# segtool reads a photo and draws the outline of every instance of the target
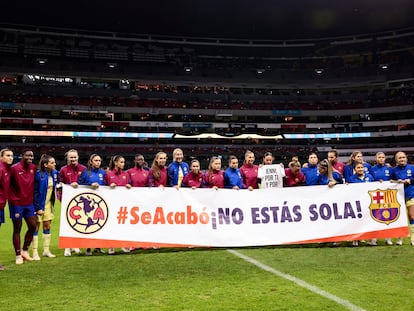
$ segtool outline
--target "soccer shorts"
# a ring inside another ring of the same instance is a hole
[[[31,216],[36,216],[36,212],[33,204],[28,205],[24,206],[16,206],[10,203],[9,204],[10,218],[13,220],[20,220],[24,218],[33,217]]]

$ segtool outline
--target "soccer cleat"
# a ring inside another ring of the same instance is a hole
[[[396,245],[401,246],[403,243],[403,239],[402,238],[398,238],[396,242]]]
[[[94,251],[96,253],[100,253],[105,254],[106,253],[105,250],[104,250],[100,248],[95,248]]]
[[[33,258],[29,255],[28,251],[21,251],[21,256],[24,260],[29,261],[33,261]]]
[[[121,248],[121,250],[125,253],[130,253],[130,249],[128,248]]]
[[[20,265],[24,263],[23,258],[21,255],[17,255],[16,258],[16,265]]]
[[[352,246],[358,246],[359,244],[357,240],[353,241],[352,242]]]
[[[32,257],[34,261],[40,261],[41,259],[37,251],[33,251],[33,256]]]
[[[115,249],[113,248],[109,248],[108,250],[108,254],[111,255],[115,254]]]
[[[367,245],[372,246],[377,246],[377,239],[374,239],[367,241]]]
[[[87,256],[92,256],[92,252],[90,248],[87,248],[85,254]]]
[[[392,240],[390,238],[386,238],[388,239],[385,239],[386,245],[390,245],[388,246],[393,245]]]
[[[81,252],[79,248],[72,248],[72,251],[76,254],[80,254]]]
[[[53,254],[49,251],[44,251],[43,254],[44,257],[53,258],[54,258],[57,256]]]
[[[4,266],[0,264],[0,271],[4,271],[5,270]]]
[[[71,249],[69,248],[65,248],[64,255],[66,257],[70,257],[71,255]]]

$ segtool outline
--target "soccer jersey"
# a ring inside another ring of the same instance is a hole
[[[216,187],[220,188],[224,188],[224,172],[221,170],[214,170],[211,172],[207,171],[204,176],[205,183],[207,187],[211,188]]]
[[[310,186],[311,185],[318,185],[318,178],[319,174],[318,167],[317,165],[308,165],[307,167],[303,167],[301,170],[304,175],[305,175],[306,179],[306,185]]]
[[[168,178],[167,175],[167,169],[168,168],[164,167],[160,169],[160,179],[158,180],[156,180],[153,174],[153,169],[151,168],[149,172],[149,186],[152,187],[157,187],[161,186],[161,185],[166,187]]]
[[[402,180],[409,179],[411,180],[411,184],[406,185],[405,183],[404,185],[404,189],[405,199],[408,200],[414,198],[414,183],[413,185],[414,179],[414,165],[408,164],[404,166],[398,166],[400,165],[395,166],[392,170],[391,177],[391,179],[396,180]]]
[[[36,166],[31,163],[27,164],[20,162],[12,166],[10,170],[10,178],[9,201],[10,203],[16,206],[25,206],[33,204],[34,200],[34,186],[35,180]]]
[[[297,186],[301,186],[306,184],[306,178],[302,171],[300,170],[298,170],[297,174],[294,174],[290,168],[286,168],[285,171],[284,187],[285,186],[290,187]]]
[[[37,170],[35,177],[34,198],[34,203],[36,211],[40,209],[45,210],[45,204],[50,201],[53,205],[55,201],[55,188],[58,181],[58,173],[56,170],[52,170],[50,173]],[[49,179],[52,179],[50,184]]]
[[[236,186],[240,189],[243,189],[243,185],[241,173],[239,168],[235,169],[230,167],[226,169],[224,173],[224,182],[225,188],[232,188]]]
[[[258,166],[256,165],[249,165],[245,162],[240,168],[240,172],[242,179],[243,188],[247,188],[251,187],[257,190],[258,186]]]
[[[0,210],[3,210],[6,204],[9,195],[10,179],[10,166],[2,162],[0,162]]]
[[[189,173],[189,165],[185,162],[177,163],[179,162],[174,161],[169,165],[167,170],[168,172],[168,186],[172,187],[177,185],[180,186],[183,178],[185,176]]]
[[[192,187],[199,188],[203,187],[204,183],[203,177],[203,173],[199,172],[198,174],[193,174],[195,173],[189,172],[183,179],[183,186],[188,187]]]
[[[129,178],[129,176],[127,172],[122,170],[117,170],[113,169],[115,170],[108,170],[105,175],[104,178],[106,186],[107,185],[115,184],[117,186],[125,186],[130,183]]]
[[[353,174],[348,180],[348,183],[356,183],[373,182],[374,180],[374,179],[371,174],[367,173],[365,173],[364,176],[358,176],[357,174]]]
[[[387,181],[391,179],[391,174],[392,168],[386,165],[381,165],[377,164],[377,165],[371,167],[370,173],[373,177],[375,181],[380,181],[378,180]]]
[[[132,187],[146,187],[148,186],[149,178],[149,171],[143,168],[134,167],[127,170],[131,183]]]
[[[82,185],[90,185],[93,183],[97,183],[98,185],[102,185],[106,184],[104,179],[106,174],[106,171],[101,168],[96,168],[94,169],[88,169],[83,171],[80,176],[78,182]]]
[[[87,169],[84,165],[80,164],[76,164],[78,165],[67,165],[63,166],[59,172],[59,181],[65,184],[71,184],[75,182],[77,183],[80,176],[83,171]]]
[[[349,182],[349,178],[354,174],[355,174],[354,165],[352,164],[349,164],[345,165],[345,166],[343,175],[346,182]],[[365,175],[366,174],[370,173],[371,167],[372,166],[368,163],[364,162],[363,164],[364,168]]]

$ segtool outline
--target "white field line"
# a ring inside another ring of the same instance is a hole
[[[236,256],[260,268],[265,271],[269,272],[280,277],[293,282],[300,286],[313,292],[323,297],[331,300],[341,305],[350,310],[357,311],[367,311],[359,306],[357,306],[346,300],[338,297],[317,287],[291,275],[284,273],[266,265],[248,256],[242,254],[235,250],[229,249],[227,251]]]

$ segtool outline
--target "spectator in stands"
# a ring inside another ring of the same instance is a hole
[[[134,167],[127,170],[132,187],[146,187],[148,186],[149,178],[149,168],[146,166],[144,156],[141,154],[136,154],[134,160]]]
[[[79,185],[88,185],[97,190],[100,186],[105,184],[105,179],[106,171],[101,168],[102,161],[101,157],[97,154],[92,154],[89,159],[87,169],[83,171],[79,179]],[[105,251],[100,248],[95,248],[94,251],[98,253],[105,253]],[[88,256],[92,256],[92,252],[90,248],[87,248],[86,253],[84,253]]]
[[[166,168],[167,154],[164,152],[158,152],[155,156],[150,169],[149,172],[149,186],[152,187],[166,187],[168,178],[167,175],[167,166]]]
[[[187,187],[191,187],[193,189],[200,188],[204,186],[204,181],[203,174],[200,170],[200,163],[197,159],[193,159],[190,164],[190,172],[185,176],[184,177],[183,182],[183,186]]]
[[[168,167],[168,186],[173,187],[177,187],[177,188],[181,187],[182,181],[185,175],[186,176],[189,172],[189,167],[187,163],[183,161],[183,157],[184,158],[182,149],[178,148],[177,148],[173,150],[173,160]]]
[[[405,201],[408,212],[410,233],[411,233],[411,245],[414,246],[414,174],[414,165],[408,163],[407,155],[403,152],[397,152],[395,155],[396,166],[393,169],[391,175],[391,179],[400,183],[404,184],[404,189]],[[402,245],[402,240],[401,238],[396,241],[396,245]]]
[[[207,172],[204,175],[205,184],[208,188],[212,188],[216,190],[220,188],[224,188],[224,173],[221,169],[221,158],[216,156],[211,156]]]
[[[255,158],[255,156],[253,152],[249,150],[248,149],[245,153],[245,155],[244,162],[240,169],[240,173],[242,177],[243,187],[245,189],[253,190],[258,188],[258,166],[254,164]]]
[[[332,166],[333,170],[337,172],[342,176],[343,174],[344,169],[345,165],[343,162],[338,161],[338,153],[336,149],[333,149],[328,152],[328,159],[330,163]]]
[[[355,168],[356,164],[361,163],[362,163],[364,167],[364,171],[367,175],[370,171],[371,167],[371,165],[363,160],[363,155],[361,151],[357,150],[353,152],[352,153],[348,161],[344,168],[344,173],[343,173],[345,181],[346,182],[348,183],[351,176],[353,176],[356,172]]]
[[[315,152],[311,152],[308,157],[308,162],[303,165],[302,169],[302,173],[305,175],[306,179],[306,184],[307,186],[316,185],[318,184],[318,174],[319,176],[318,169],[318,157],[316,153]]]
[[[225,170],[224,175],[224,184],[225,188],[234,189],[238,190],[244,188],[241,174],[240,170],[238,167],[238,160],[236,156],[232,155],[229,158],[229,167]]]
[[[10,180],[10,168],[12,164],[13,160],[13,153],[10,149],[6,148],[0,151],[0,225],[5,222],[4,213],[4,209],[8,199],[9,194]],[[4,271],[4,266],[0,263],[0,271]]]
[[[284,186],[286,187],[301,186],[306,185],[306,178],[302,171],[301,170],[301,166],[300,162],[296,161],[291,161],[288,166],[285,170]]]
[[[79,158],[78,151],[74,149],[70,149],[70,150],[66,152],[65,157],[66,155],[67,164],[60,169],[59,174],[59,182],[65,184],[71,185],[72,187],[77,188],[79,184],[78,185],[78,180],[83,171],[86,170],[86,166],[79,163]],[[64,256],[71,256],[71,248],[65,248],[64,252]],[[80,248],[74,248],[72,249],[75,253],[80,254]]]
[[[11,167],[10,172],[9,206],[10,214],[13,224],[13,243],[16,255],[16,264],[23,264],[23,260],[29,261],[33,261],[33,259],[29,254],[28,249],[32,241],[34,233],[36,229],[36,214],[41,216],[44,212],[40,209],[36,211],[34,201],[34,185],[35,181],[36,167],[33,163],[34,155],[32,151],[25,149],[22,154],[22,160]],[[24,219],[28,228],[24,240],[23,248],[21,250],[21,245],[20,234],[22,226],[22,219]]]
[[[50,232],[51,223],[54,218],[54,205],[56,196],[55,192],[58,181],[58,173],[56,169],[56,164],[55,160],[52,156],[44,154],[41,157],[35,177],[34,196],[35,210],[43,210],[43,214],[37,216],[36,229],[32,242],[33,260],[40,260],[40,257],[38,253],[38,232],[40,227],[40,223],[42,223],[43,235],[42,234],[43,242],[43,256],[51,258],[57,257],[50,251],[51,235],[51,230]]]
[[[370,172],[374,179],[374,181],[378,181],[380,182],[385,181],[389,181],[391,178],[391,173],[392,169],[390,165],[386,162],[386,158],[384,152],[377,152],[376,155],[376,165],[372,166]],[[368,244],[373,246],[377,245],[377,239],[371,239],[368,243]],[[386,238],[385,241],[387,245],[392,245],[392,242],[390,238]]]

